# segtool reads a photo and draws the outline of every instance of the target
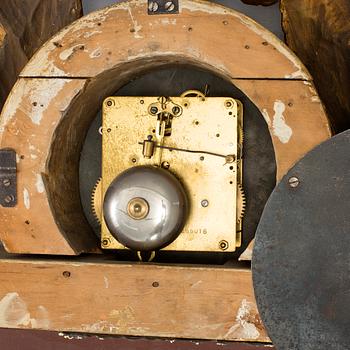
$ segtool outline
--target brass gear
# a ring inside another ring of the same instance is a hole
[[[246,204],[246,199],[245,194],[243,188],[241,184],[238,184],[237,187],[237,222],[240,223],[242,222],[244,216]]]
[[[101,178],[99,178],[96,183],[92,192],[91,199],[91,208],[94,215],[97,221],[101,224],[102,210],[102,183]]]

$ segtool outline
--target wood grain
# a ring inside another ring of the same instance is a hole
[[[350,2],[346,0],[282,0],[281,5],[283,17],[283,26],[286,36],[287,43],[300,58],[312,74],[320,96],[327,109],[333,128],[337,133],[350,128],[350,101],[349,97],[350,89],[350,23],[349,19],[350,13]]]
[[[71,23],[82,15],[81,0],[2,0],[0,4],[0,44],[0,110],[9,92],[16,81],[18,75],[27,62],[38,48],[47,40],[65,26]]]
[[[259,341],[269,342],[255,304],[250,270],[200,267],[161,266],[146,264],[130,265],[107,262],[89,262],[27,261],[12,259],[0,261],[0,327],[9,328],[24,328],[109,334],[205,339]]]

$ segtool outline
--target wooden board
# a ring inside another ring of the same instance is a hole
[[[350,2],[346,0],[281,0],[281,6],[283,17],[283,26],[286,36],[287,43],[298,55],[312,74],[319,93],[325,105],[333,127],[336,132],[344,131],[350,127],[350,101],[349,97],[350,77],[350,47],[349,43],[350,33]]]
[[[36,50],[47,40],[61,29],[83,15],[82,14],[81,0],[2,0],[0,4],[0,110],[3,105],[7,96],[15,82],[20,72]]]
[[[160,266],[148,264],[118,264],[106,261],[85,262],[79,261],[67,262],[35,260],[1,259],[0,264],[0,327],[40,329],[90,333],[187,338],[269,342],[255,304],[250,270],[201,267]]]
[[[169,64],[190,64],[220,75],[240,88],[259,108],[269,125],[276,155],[278,179],[303,155],[322,141],[330,137],[330,130],[326,116],[308,73],[298,59],[272,34],[244,15],[216,4],[198,0],[181,0],[181,14],[165,16],[148,16],[147,11],[147,0],[137,1],[130,0],[86,16],[63,30],[44,45],[34,56],[24,69],[4,108],[0,123],[0,147],[14,147],[20,156],[18,160],[18,182],[19,204],[14,210],[0,208],[0,221],[6,224],[7,230],[0,229],[0,237],[8,251],[20,253],[59,254],[77,254],[98,249],[94,234],[87,223],[82,210],[78,188],[78,162],[86,131],[105,97],[114,93],[119,88],[139,74]]]

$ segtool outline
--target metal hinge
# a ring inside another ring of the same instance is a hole
[[[172,1],[166,0],[148,0],[148,13],[149,15],[170,14],[178,14],[179,12],[179,0],[170,0]]]
[[[16,206],[17,202],[17,175],[16,152],[12,149],[1,149],[0,152],[0,205],[4,207],[12,207]]]

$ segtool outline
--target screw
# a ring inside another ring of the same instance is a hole
[[[162,168],[167,169],[171,168],[170,167],[170,163],[166,161],[162,162]]]
[[[208,207],[209,205],[209,201],[207,199],[203,199],[201,202],[201,206],[204,207]]]
[[[3,181],[3,185],[6,187],[10,186],[11,185],[11,181],[8,179],[4,179]]]
[[[111,107],[113,105],[113,101],[112,100],[108,100],[106,103],[108,107]]]
[[[157,287],[159,287],[159,282],[156,282],[156,281],[152,283],[152,286],[156,288]]]
[[[223,240],[219,242],[219,246],[221,250],[227,250],[229,246],[228,242],[225,240]]]
[[[154,1],[151,1],[149,4],[148,8],[150,12],[157,12],[157,11],[159,7],[158,3]]]
[[[165,8],[167,12],[171,12],[174,11],[175,7],[175,4],[171,1],[169,1],[165,3]]]
[[[65,278],[69,278],[71,275],[72,274],[68,271],[65,271],[62,273]]]
[[[201,156],[200,159],[202,161],[204,161],[204,156]]]
[[[178,106],[174,106],[176,107],[173,107],[172,111],[174,115],[178,115],[180,112],[180,108]]]
[[[135,163],[137,162],[137,159],[136,158],[132,158],[132,162]]]
[[[150,108],[150,112],[154,115],[157,114],[158,110],[158,108],[154,106]]]
[[[231,108],[232,106],[232,102],[228,100],[228,101],[225,102],[225,106],[228,108]]]
[[[288,182],[290,186],[290,187],[294,188],[298,187],[298,186],[300,183],[299,179],[297,177],[293,176],[294,177],[289,178]]]
[[[7,204],[11,203],[14,199],[15,198],[11,195],[7,195],[4,199],[4,200]]]
[[[103,246],[108,246],[108,242],[109,243],[107,239],[104,239],[102,242]]]

